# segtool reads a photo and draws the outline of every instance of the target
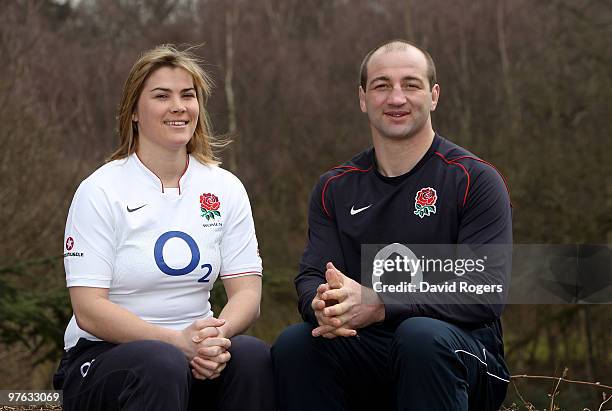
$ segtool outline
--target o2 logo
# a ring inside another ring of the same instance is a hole
[[[198,266],[200,259],[200,251],[194,239],[186,233],[179,231],[170,231],[161,235],[157,240],[154,247],[154,255],[155,261],[159,269],[164,273],[171,276],[180,276],[189,274]],[[169,267],[164,260],[163,253],[164,246],[168,240],[174,238],[180,238],[189,246],[192,257],[190,263],[186,266],[184,268],[176,269]],[[201,265],[200,268],[207,269],[206,274],[197,281],[201,283],[206,283],[210,281],[208,278],[212,272],[212,265],[207,263]]]

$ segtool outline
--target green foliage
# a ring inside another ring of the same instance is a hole
[[[58,262],[62,259],[55,257],[40,260],[31,261],[0,268],[0,343],[10,345],[21,343],[30,350],[34,358],[34,363],[57,359],[61,354],[63,347],[63,334],[71,313],[68,294],[64,284],[48,284],[49,273],[59,272]]]

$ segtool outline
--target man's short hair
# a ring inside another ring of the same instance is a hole
[[[430,54],[425,49],[410,41],[402,39],[395,39],[393,40],[387,41],[379,45],[367,53],[362,62],[360,68],[360,84],[363,90],[366,91],[368,73],[367,72],[367,66],[373,54],[381,48],[392,48],[397,43],[402,43],[415,48],[422,52],[426,59],[427,69],[427,77],[429,82],[430,90],[437,82],[436,71],[434,62]]]

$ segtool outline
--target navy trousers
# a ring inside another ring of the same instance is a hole
[[[192,377],[188,361],[179,349],[169,344],[158,341],[144,340],[116,345],[104,342],[94,342],[80,339],[78,344],[65,354],[54,377],[54,389],[63,389],[63,406],[65,411],[77,410],[82,411],[98,410],[102,411],[125,410],[169,411],[198,410],[252,410],[275,411],[273,379],[269,348],[264,342],[249,336],[236,336],[231,339],[232,344],[229,350],[232,357],[218,378],[211,380],[198,380]]]
[[[503,359],[503,344],[489,326],[470,331],[433,318],[416,317],[405,320],[395,329],[377,325],[358,330],[358,337],[328,339],[311,336],[313,325],[305,323],[293,325],[283,331],[272,348],[272,354],[278,406],[281,411],[403,410],[419,411],[482,410],[498,410],[505,396],[509,378],[508,371]]]

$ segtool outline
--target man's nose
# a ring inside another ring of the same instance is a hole
[[[407,100],[406,95],[402,89],[403,88],[395,86],[391,91],[388,97],[388,100],[389,104],[396,105],[401,105],[405,104]]]

